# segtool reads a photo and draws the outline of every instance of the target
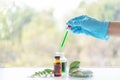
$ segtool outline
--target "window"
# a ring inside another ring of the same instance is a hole
[[[0,66],[10,67],[13,66],[52,66],[53,64],[53,60],[55,53],[60,50],[59,49],[61,42],[66,31],[66,22],[70,19],[77,16],[84,14],[86,14],[90,16],[100,20],[104,20],[115,21],[120,20],[120,4],[119,6],[120,1],[119,0],[113,1],[115,0],[89,0],[91,1],[85,0],[28,0],[30,1],[24,0],[0,0]],[[72,34],[69,30],[69,33],[63,49],[62,51],[64,52],[67,58],[68,64],[72,61],[77,60],[81,61],[81,66],[120,66],[120,38],[116,37],[112,37],[107,41],[99,40],[95,38],[89,36],[83,35],[76,35]]]

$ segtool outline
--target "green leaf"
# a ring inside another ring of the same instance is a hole
[[[43,71],[46,71],[48,74],[51,73],[55,72],[51,69],[46,69]]]
[[[71,68],[70,70],[69,68],[69,73],[73,73],[79,70],[79,68]]]
[[[79,68],[80,62],[81,61],[75,61],[70,64],[70,69],[73,68]]]
[[[47,75],[46,71],[42,71],[43,75],[43,76],[47,77]]]

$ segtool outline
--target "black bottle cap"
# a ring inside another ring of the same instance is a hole
[[[60,58],[60,56],[55,56],[55,58]]]

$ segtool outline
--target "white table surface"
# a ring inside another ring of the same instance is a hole
[[[84,69],[93,71],[93,77],[91,78],[76,78],[68,76],[68,75],[60,77],[46,77],[48,78],[44,77],[40,78],[41,77],[37,78],[32,78],[28,77],[31,76],[34,72],[38,71],[43,70],[43,68],[33,67],[35,68],[29,67],[13,67],[9,68],[0,68],[0,80],[120,80],[120,67],[116,67],[112,68],[114,67],[110,68],[112,67],[107,68],[109,67],[105,68],[106,67],[102,68],[81,68]]]

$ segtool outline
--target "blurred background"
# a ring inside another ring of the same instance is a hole
[[[34,67],[38,67],[53,66],[53,61],[55,53],[59,51],[59,48],[67,27],[66,22],[70,19],[77,16],[85,14],[95,18],[99,20],[118,21],[120,21],[120,0],[0,0],[0,66],[3,67],[20,67],[22,66],[27,67],[31,66]],[[120,66],[120,38],[116,37],[112,37],[107,41],[97,39],[89,36],[83,35],[75,35],[70,32],[65,43],[63,50],[64,53],[67,58],[68,64],[69,65],[72,61],[77,60],[81,61],[81,66],[93,66],[97,67],[110,66]]]

